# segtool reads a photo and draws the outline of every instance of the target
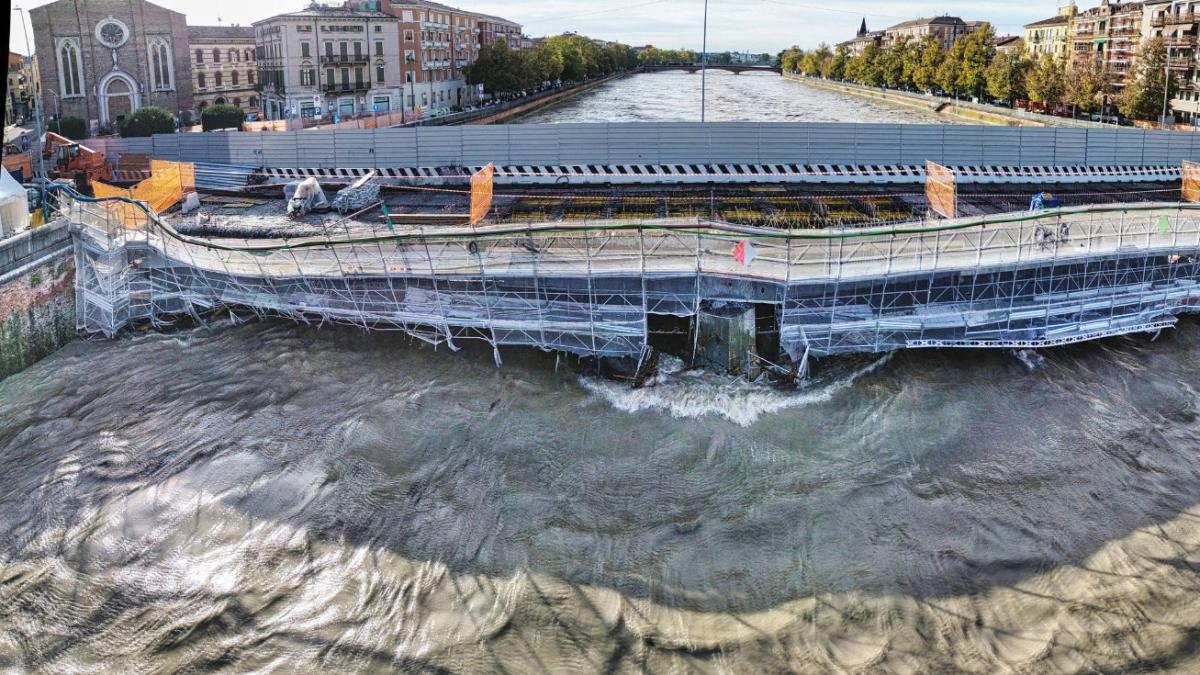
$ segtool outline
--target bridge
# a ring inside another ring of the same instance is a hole
[[[278,182],[308,175],[346,184],[365,171],[365,161],[395,186],[450,199],[466,197],[468,176],[488,158],[517,184],[529,176],[569,182],[586,170],[611,184],[622,175],[644,196],[651,185],[674,182],[689,165],[722,200],[805,210],[780,175],[840,156],[846,183],[883,178],[919,195],[925,177],[916,162],[931,158],[956,167],[963,182],[1011,179],[1033,192],[1045,181],[1108,181],[1092,203],[1034,213],[1019,211],[945,219],[918,214],[905,221],[841,225],[835,201],[853,193],[830,192],[827,220],[807,225],[750,225],[731,222],[720,212],[665,217],[661,207],[625,216],[596,209],[595,191],[577,193],[587,217],[542,212],[525,221],[462,226],[406,214],[402,222],[383,224],[374,213],[286,239],[196,236],[142,208],[133,223],[107,202],[69,194],[59,212],[74,230],[78,326],[83,332],[113,335],[132,323],[165,324],[175,317],[226,308],[311,322],[344,322],[370,329],[399,329],[430,343],[454,347],[463,340],[480,339],[495,347],[520,345],[587,356],[639,358],[655,345],[655,334],[691,332],[701,346],[713,321],[732,321],[750,333],[744,341],[713,341],[753,347],[770,362],[803,366],[812,357],[924,347],[1037,348],[1171,327],[1179,314],[1200,309],[1200,206],[1178,203],[1180,162],[1200,159],[1200,141],[1192,134],[1130,130],[1070,130],[885,125],[619,124],[472,128],[353,130],[351,134],[197,134],[184,145],[179,138],[115,139],[106,152],[139,151],[162,159],[256,162],[258,178]],[[734,174],[774,187],[735,187]],[[243,155],[242,143],[261,144]]]
[[[725,65],[709,64],[705,67],[709,70],[717,70],[729,72],[736,74],[760,72],[767,72],[782,75],[782,68],[765,65],[739,65],[733,64]],[[641,66],[642,71],[650,73],[682,70],[693,74],[701,71],[705,66],[698,64],[658,64]]]

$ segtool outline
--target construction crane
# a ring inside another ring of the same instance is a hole
[[[52,132],[47,132],[43,155],[48,162],[47,171],[49,179],[72,178],[78,190],[90,192],[92,182],[97,180],[110,181],[112,177],[112,168],[106,161],[103,154],[79,143]]]

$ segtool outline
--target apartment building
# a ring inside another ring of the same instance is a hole
[[[315,3],[302,11],[279,15],[254,23],[261,104],[266,119],[344,116],[374,112],[400,111],[402,105],[400,63],[402,55],[396,17],[383,12],[324,6]]]
[[[856,34],[855,38],[838,44],[837,47],[846,47],[850,56],[859,56],[872,44],[881,44],[885,35],[885,31],[869,31],[864,17]]]
[[[914,43],[924,40],[927,36],[933,36],[938,40],[943,49],[949,50],[958,39],[975,32],[980,29],[984,23],[975,21],[967,22],[958,17],[948,16],[938,16],[907,21],[891,26],[883,31],[885,44],[891,44],[903,38],[907,38]]]
[[[256,33],[254,27],[230,26],[188,26],[189,42],[192,61],[191,72],[196,110],[201,113],[207,106],[217,104],[228,104],[236,106],[251,114],[260,112],[260,99],[257,89]]]
[[[1193,124],[1200,122],[1200,71],[1197,67],[1197,40],[1200,33],[1200,0],[1146,0],[1143,4],[1141,32],[1144,41],[1158,37],[1165,39],[1169,57],[1168,68],[1178,79],[1180,86],[1179,94],[1171,101],[1171,108],[1182,121]]]
[[[5,103],[5,126],[14,124],[19,120],[25,120],[32,117],[37,98],[36,87],[36,60],[28,58],[20,54],[10,51],[8,59],[7,84]]]
[[[1098,63],[1111,80],[1114,94],[1123,89],[1132,72],[1132,65],[1140,42],[1143,7],[1141,2],[1116,3],[1103,0],[1099,6],[1078,13],[1073,17],[1068,34],[1069,54],[1073,66],[1080,66],[1092,61]]]
[[[1023,27],[1023,37],[1026,54],[1035,60],[1047,55],[1057,59],[1066,60],[1070,58],[1070,32],[1073,19],[1078,12],[1073,0],[1065,7],[1060,8],[1056,16],[1028,24]]]

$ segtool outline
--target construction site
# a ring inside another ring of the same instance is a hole
[[[1034,349],[1170,327],[1200,299],[1200,223],[1192,140],[1131,130],[1115,141],[1141,146],[1140,163],[1095,165],[1085,156],[1076,164],[1029,165],[908,163],[776,164],[761,155],[721,164],[683,164],[647,148],[658,157],[576,164],[464,162],[410,165],[375,155],[375,166],[274,166],[196,162],[180,149],[124,154],[152,165],[139,173],[115,146],[107,149],[116,168],[112,184],[97,180],[91,197],[72,189],[56,190],[52,202],[74,230],[78,329],[110,336],[135,323],[166,326],[223,312],[353,324],[368,330],[401,330],[423,341],[452,349],[472,338],[490,343],[499,364],[504,346],[521,346],[624,362],[636,380],[646,375],[659,351],[676,353],[695,365],[726,372],[798,379],[818,357],[921,347]],[[980,128],[975,142],[956,129],[957,141],[985,160],[995,131]],[[263,142],[260,134],[215,137],[213,143]],[[1059,130],[1064,145],[1053,154],[1071,153],[1071,130]],[[1031,144],[1018,136],[1017,152]]]

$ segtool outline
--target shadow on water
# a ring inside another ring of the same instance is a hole
[[[911,596],[926,601],[1010,585],[1059,566],[1080,564],[1102,544],[1178,515],[1199,500],[1196,379],[1200,326],[1190,320],[1156,342],[1139,336],[1046,352],[1046,365],[1034,371],[1001,353],[908,352],[827,397],[811,397],[743,426],[719,415],[677,417],[654,405],[630,413],[616,410],[548,354],[508,349],[498,370],[485,349],[453,354],[413,345],[399,336],[268,323],[74,345],[23,374],[0,384],[0,463],[6,477],[0,487],[0,571],[43,549],[56,528],[76,533],[54,544],[66,564],[82,570],[108,569],[202,544],[221,524],[203,504],[213,499],[259,523],[286,525],[320,541],[443,563],[455,574],[508,576],[528,571],[693,611],[762,611],[796,598],[847,591]],[[104,545],[113,523],[139,547],[114,552]]]

